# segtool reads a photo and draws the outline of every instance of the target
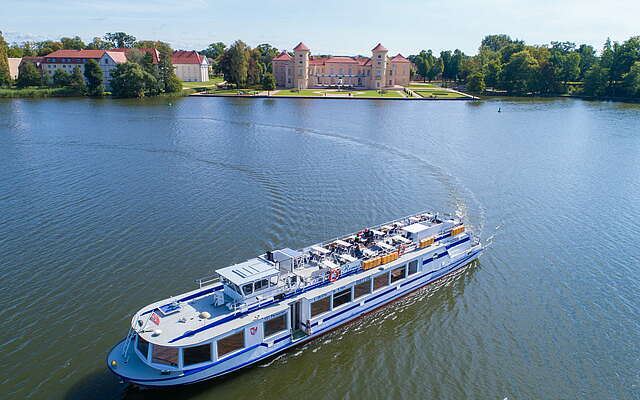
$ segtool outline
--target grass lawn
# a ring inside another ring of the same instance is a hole
[[[281,90],[277,93],[273,94],[275,96],[313,96],[318,97],[323,95],[320,93],[315,93],[320,91],[321,90],[313,89],[305,89],[299,90],[283,89],[285,90]]]
[[[386,91],[386,93],[381,94],[376,90],[365,90],[361,91],[358,91],[363,93],[359,94],[356,94],[355,97],[404,97],[397,91]]]
[[[256,94],[259,92],[258,91],[250,89],[222,89],[218,90],[208,90],[205,92],[206,94],[223,95],[251,95]]]
[[[404,87],[406,87],[410,89],[416,89],[435,88],[441,88],[438,85],[430,83],[412,83],[408,85]]]
[[[210,81],[200,82],[189,82],[183,81],[182,83],[183,87],[193,88],[195,87],[199,87],[212,86],[219,83],[223,82],[224,79],[221,77],[216,77],[209,80]]]
[[[427,98],[435,97],[436,98],[463,98],[467,97],[458,93],[450,91],[440,90],[415,90],[413,91],[422,97]]]

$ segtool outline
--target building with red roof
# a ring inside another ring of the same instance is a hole
[[[209,63],[207,57],[198,53],[197,51],[184,51],[180,50],[173,52],[171,60],[174,66],[177,77],[183,81],[194,82],[205,82],[209,80]]]
[[[160,56],[159,51],[155,48],[115,48],[108,51],[113,52],[120,52],[125,53],[125,57],[129,52],[134,51],[138,51],[142,53],[148,53],[151,55],[153,64],[156,65],[159,63]]]
[[[391,58],[387,56],[388,50],[380,43],[373,48],[371,57],[355,56],[313,56],[308,46],[301,42],[289,53],[284,51],[272,60],[272,69],[278,86],[288,88],[296,87],[301,89],[313,87],[344,86],[366,89],[379,89],[408,84],[410,79],[410,72],[413,67],[412,63],[400,54]]]
[[[106,90],[110,90],[111,71],[118,65],[127,62],[127,60],[124,52],[113,51],[109,50],[67,50],[58,50],[43,57],[41,63],[41,67],[45,75],[52,78],[56,70],[61,70],[71,74],[76,66],[79,66],[83,73],[85,64],[90,60],[95,60],[101,68],[103,75],[103,85]]]

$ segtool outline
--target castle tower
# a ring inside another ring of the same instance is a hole
[[[380,43],[372,49],[372,70],[371,85],[373,89],[382,89],[385,85],[385,79],[387,71],[387,56],[388,50],[383,46]]]
[[[308,88],[309,80],[309,60],[310,50],[304,43],[300,42],[294,49],[293,71],[294,77],[294,87],[300,89],[304,89]]]

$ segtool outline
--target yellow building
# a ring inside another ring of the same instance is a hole
[[[272,70],[276,79],[277,86],[281,87],[302,89],[319,87],[337,87],[344,86],[367,89],[378,89],[409,84],[410,78],[411,62],[400,54],[393,57],[388,57],[388,50],[380,44],[376,45],[371,51],[372,57],[342,56],[312,56],[308,47],[302,41],[293,50],[293,56],[285,51],[272,60]]]

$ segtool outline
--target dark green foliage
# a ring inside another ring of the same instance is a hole
[[[7,44],[2,35],[2,33],[0,30],[0,87],[8,87],[11,83],[11,78],[9,70],[8,59],[8,48]]]
[[[103,75],[101,68],[95,60],[91,59],[85,63],[84,68],[84,76],[87,82],[87,94],[90,96],[101,96],[104,94]]]
[[[259,61],[263,66],[266,72],[272,72],[272,60],[279,54],[279,50],[269,44],[265,43],[258,45],[255,49],[259,55]]]
[[[115,97],[143,97],[149,92],[155,93],[157,89],[157,80],[150,74],[144,71],[140,65],[132,62],[127,62],[116,66],[112,73],[112,78],[110,82],[112,92]]]
[[[222,55],[226,48],[225,44],[221,42],[215,42],[217,43],[212,43],[205,49],[200,51],[199,53],[206,56],[207,57],[215,60]]]
[[[71,75],[69,83],[69,87],[72,92],[76,95],[87,95],[87,88],[83,74],[79,66],[75,66]]]
[[[64,49],[73,49],[80,50],[86,48],[86,46],[79,36],[76,36],[72,38],[66,37],[62,37],[60,40]]]
[[[631,67],[628,73],[623,75],[623,83],[626,94],[631,97],[640,97],[640,61],[636,61]]]
[[[607,93],[609,85],[609,70],[605,68],[598,64],[596,64],[586,73],[585,78],[583,89],[583,94],[590,96],[599,97],[603,96]]]
[[[176,77],[173,65],[171,61],[172,49],[163,46],[158,48],[160,53],[160,58],[157,70],[158,70],[157,80],[158,82],[158,92],[173,93],[178,92],[182,90],[182,82]]]
[[[70,85],[71,81],[71,75],[65,71],[61,69],[57,69],[54,74],[53,76],[52,83],[54,87],[65,87]]]
[[[484,74],[480,73],[481,72],[477,72],[468,76],[467,83],[467,88],[470,92],[480,94],[484,92],[486,87]]]
[[[266,73],[263,78],[262,81],[262,86],[263,90],[270,91],[274,90],[276,87],[276,81],[274,75],[271,73]]]
[[[133,47],[136,42],[136,38],[123,32],[117,32],[113,33],[105,33],[104,40],[110,43],[113,47],[118,48],[129,48]]]
[[[88,49],[99,50],[108,50],[113,48],[114,47],[112,43],[104,40],[102,38],[98,37],[94,37],[92,42],[88,44],[86,48]]]
[[[31,86],[38,86],[42,85],[42,77],[40,72],[36,66],[30,61],[26,61],[21,63],[19,67],[18,78],[16,84],[17,88],[23,88]]]

